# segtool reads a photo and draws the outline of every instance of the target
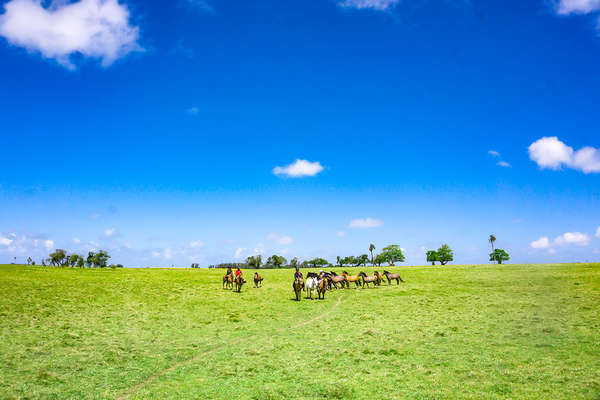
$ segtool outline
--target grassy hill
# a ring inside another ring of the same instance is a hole
[[[366,289],[351,289],[328,292],[325,300],[292,301],[291,270],[264,270],[265,286],[257,290],[248,283],[239,294],[221,289],[222,270],[190,269],[135,269],[101,270],[0,265],[0,399],[156,399],[179,398],[210,399],[367,399],[505,398],[534,399],[579,398],[600,398],[600,264],[559,264],[555,265],[504,265],[388,268],[402,273],[405,284]],[[253,271],[244,272],[249,283]]]

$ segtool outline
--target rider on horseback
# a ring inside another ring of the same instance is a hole
[[[302,273],[299,271],[299,267],[296,267],[296,269],[294,275],[294,280],[300,279],[302,282],[302,288],[304,288],[304,282]]]

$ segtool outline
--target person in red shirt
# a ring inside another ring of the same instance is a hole
[[[239,267],[238,267],[235,272],[235,276],[237,277],[241,275],[242,273],[242,272]]]

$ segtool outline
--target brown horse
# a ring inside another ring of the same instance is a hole
[[[236,291],[241,293],[241,289],[244,283],[246,283],[241,274],[235,278]]]
[[[378,272],[379,271],[374,271],[374,276],[378,277],[377,278],[377,280],[376,285],[380,286],[383,280],[383,275]]]
[[[346,287],[349,288],[349,284],[350,282],[354,282],[356,286],[354,287],[357,288],[360,286],[361,286],[361,276],[359,275],[355,275],[351,276],[345,271],[343,271],[342,275],[345,276],[346,280]]]
[[[330,280],[333,285],[336,289],[338,288],[337,284],[341,282],[341,286],[343,289],[346,285],[346,277],[343,275],[338,275],[334,272],[330,270]]]
[[[300,301],[302,296],[301,297],[303,286],[304,288],[304,283],[302,278],[296,278],[294,281],[292,286],[296,296],[296,300],[299,301]]]
[[[328,280],[325,278],[321,279],[317,282],[317,290],[318,298],[321,299],[325,299],[325,294],[327,290],[328,286]]]
[[[255,272],[254,277],[254,283],[256,288],[258,288],[260,283],[260,286],[262,286],[263,279],[261,275],[257,272]]]
[[[387,271],[386,272],[384,269],[383,274],[388,280],[388,284],[391,285],[391,281],[394,280],[396,280],[398,286],[400,281],[401,282],[405,283],[404,282],[400,276],[399,273],[391,273]]]
[[[367,289],[369,284],[369,283],[373,283],[375,285],[378,280],[377,276],[367,276],[366,273],[362,272],[361,271],[358,275],[362,277],[363,287],[364,289],[366,284]]]
[[[224,276],[223,277],[223,288],[226,289],[233,289],[233,276],[232,274],[228,274]]]

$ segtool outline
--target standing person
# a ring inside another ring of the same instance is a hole
[[[226,274],[226,276],[232,275],[232,270],[230,266],[228,266]]]
[[[242,273],[242,272],[240,268],[238,266],[235,272],[235,276],[237,277],[243,274]]]

